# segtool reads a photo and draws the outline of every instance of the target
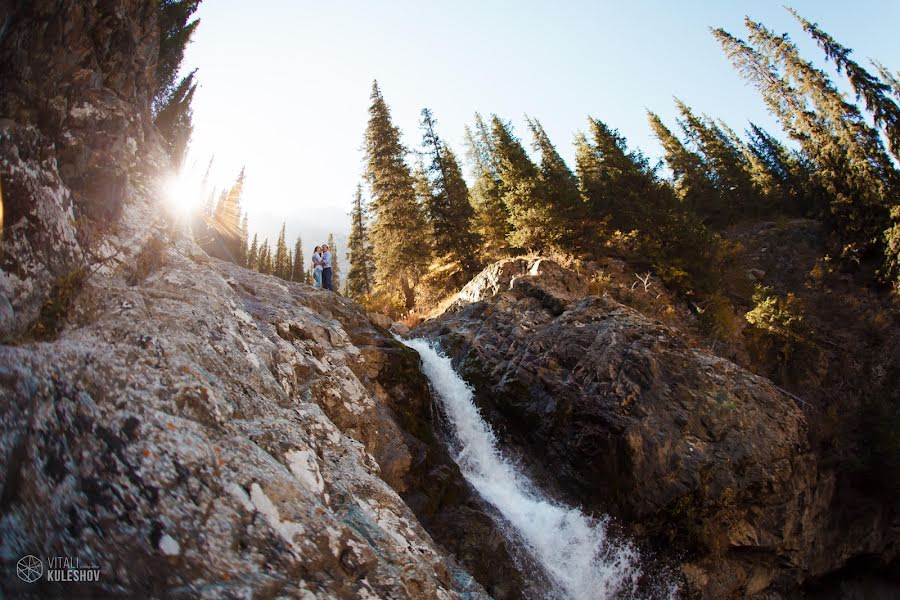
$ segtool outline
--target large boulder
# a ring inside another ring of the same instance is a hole
[[[453,533],[442,541],[503,597],[515,597],[517,577],[502,541],[431,429],[430,395],[415,354],[380,332],[352,302],[305,285],[288,283],[212,259],[195,261],[188,241],[175,238],[152,268],[137,274],[129,263],[91,279],[76,299],[65,328],[54,341],[0,347],[0,397],[6,408],[0,420],[0,548],[7,591],[39,597],[115,593],[136,596],[253,596],[438,598],[486,596],[482,587],[425,531],[416,513],[436,531]],[[100,566],[100,584],[21,583],[14,575],[16,560],[27,555],[77,557],[82,564]],[[453,520],[462,514],[471,525],[468,537]]]
[[[457,301],[444,315],[420,325],[412,334],[437,340],[474,388],[483,413],[544,485],[589,510],[613,513],[629,531],[680,559],[689,590],[707,599],[777,590],[792,595],[803,581],[844,566],[851,557],[888,552],[889,534],[877,514],[841,527],[829,512],[834,495],[834,476],[821,471],[808,441],[805,418],[796,400],[770,382],[710,353],[688,346],[676,332],[607,297],[588,296],[574,274],[549,261],[503,261],[489,268],[463,291],[472,302]]]

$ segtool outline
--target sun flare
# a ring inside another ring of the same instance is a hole
[[[193,213],[199,209],[203,197],[201,186],[186,173],[171,174],[166,180],[164,190],[166,204],[172,212],[182,215],[188,215]]]

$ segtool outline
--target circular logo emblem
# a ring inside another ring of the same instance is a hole
[[[28,583],[33,583],[39,579],[43,574],[44,567],[42,561],[37,557],[32,555],[28,555],[17,561],[17,574],[19,578]]]

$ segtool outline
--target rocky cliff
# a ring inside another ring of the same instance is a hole
[[[835,475],[821,465],[809,442],[801,400],[730,362],[687,345],[675,331],[605,296],[591,295],[586,281],[550,260],[515,259],[493,264],[461,291],[447,312],[412,332],[438,341],[474,388],[484,414],[545,485],[585,508],[615,514],[623,528],[681,564],[690,594],[705,598],[797,596],[802,583],[843,567],[856,558],[877,556],[885,565],[896,553],[897,528],[890,514],[875,501],[863,512],[849,513],[835,493]]]
[[[415,355],[374,324],[359,307],[332,294],[258,274],[210,258],[192,243],[188,231],[164,211],[159,184],[170,167],[150,117],[148,91],[158,45],[155,0],[0,2],[0,172],[4,218],[0,262],[0,398],[0,588],[9,597],[127,596],[132,597],[474,598],[518,596],[519,581],[503,539],[445,452],[431,421],[431,396]],[[25,555],[62,558],[99,569],[98,582],[25,582],[16,576],[16,562]]]

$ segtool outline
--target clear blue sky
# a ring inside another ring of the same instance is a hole
[[[733,1],[473,1],[438,2],[412,1],[206,0],[198,13],[202,23],[186,55],[185,68],[199,67],[200,87],[194,100],[194,139],[189,159],[201,172],[214,152],[213,179],[221,186],[232,180],[243,164],[247,167],[246,205],[252,230],[273,239],[282,220],[287,222],[289,239],[301,233],[307,248],[333,230],[341,239],[349,226],[346,214],[362,169],[362,144],[372,79],[377,79],[408,147],[420,144],[419,111],[427,105],[438,118],[438,132],[462,155],[464,129],[477,111],[510,119],[525,142],[530,143],[523,115],[536,116],[573,168],[572,138],[590,115],[606,121],[655,160],[661,151],[646,122],[646,109],[654,110],[674,128],[673,95],[742,131],[750,119],[777,130],[756,91],[741,80],[707,29],[721,26],[742,38],[744,14],[779,32],[789,32],[805,54],[822,66],[821,54],[777,0]],[[893,70],[900,70],[900,2],[801,0],[790,5],[855,51],[856,59],[877,58]]]

